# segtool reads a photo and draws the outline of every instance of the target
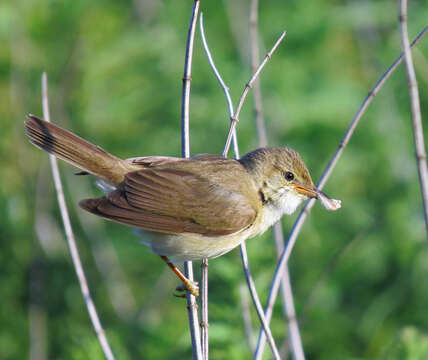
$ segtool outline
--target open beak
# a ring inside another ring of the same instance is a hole
[[[341,206],[341,201],[339,200],[329,198],[326,194],[321,191],[318,191],[316,188],[308,187],[300,185],[294,185],[295,190],[301,194],[306,196],[309,198],[314,198],[319,200],[326,210],[333,211],[338,210]]]

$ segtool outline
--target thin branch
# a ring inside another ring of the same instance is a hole
[[[208,360],[209,356],[209,342],[208,329],[209,325],[208,312],[208,259],[203,259],[201,266],[201,325],[200,323],[201,329],[201,336],[202,354],[204,360]]]
[[[243,268],[247,282],[248,287],[257,313],[261,324],[262,324],[263,333],[266,334],[268,342],[270,346],[273,355],[275,359],[280,359],[279,353],[273,338],[267,319],[264,314],[262,306],[256,290],[254,281],[252,277],[249,265],[247,252],[245,242],[243,242],[240,247],[241,257]]]
[[[281,296],[283,307],[283,312],[286,317],[289,331],[289,339],[294,360],[304,360],[305,358],[300,333],[295,311],[292,289],[289,275],[288,266],[286,266],[282,275],[281,284]],[[258,20],[258,0],[252,0],[250,8],[250,46],[251,52],[250,59],[252,71],[255,71],[259,61]],[[259,146],[263,147],[267,146],[267,138],[263,113],[262,104],[262,97],[260,85],[260,81],[257,79],[254,84],[253,94],[254,98],[254,109]],[[278,257],[282,253],[284,246],[284,242],[282,225],[279,220],[273,227],[273,233]],[[263,353],[258,351],[258,347],[255,352],[255,359],[261,359]]]
[[[86,279],[80,259],[70,221],[68,212],[65,200],[61,181],[57,163],[55,156],[49,155],[57,196],[59,206],[63,222],[67,240],[71,255],[82,293],[84,299],[95,331],[106,359],[113,360],[114,357],[98,316],[96,309],[90,294]],[[42,91],[43,113],[45,121],[50,121],[50,117],[48,100],[47,77],[46,73],[43,73],[42,78]]]
[[[244,323],[244,327],[248,343],[251,353],[254,353],[256,346],[254,335],[254,330],[252,324],[250,307],[248,295],[247,288],[244,284],[241,284],[239,288],[241,304],[243,319]]]
[[[241,258],[248,287],[255,307],[261,323],[267,334],[268,341],[275,359],[279,359],[279,354],[274,340],[263,313],[263,309],[255,287],[249,266],[245,242],[240,245]],[[233,106],[229,92],[229,90],[222,79],[215,65],[208,47],[207,40],[206,42],[203,26],[203,21],[200,20],[201,34],[203,40],[204,48],[207,54],[209,61],[211,67],[226,96],[226,100],[228,104],[229,114],[232,119]],[[285,36],[284,32],[283,35],[274,47],[275,48],[277,47],[280,41]],[[239,159],[239,153],[235,151],[235,158]],[[254,74],[249,84],[253,82],[255,78]],[[234,131],[233,129],[229,133],[233,137]],[[256,73],[259,73],[262,67],[261,65]],[[247,85],[246,89],[248,88],[247,92],[252,87]],[[273,48],[270,53],[269,58],[274,50]],[[266,58],[264,62],[267,62]],[[242,100],[241,106],[243,102]],[[230,147],[230,140],[229,145]]]
[[[45,291],[44,287],[45,283],[45,273],[40,260],[40,248],[36,243],[32,250],[34,255],[32,260],[29,274],[30,278],[29,288],[28,325],[28,329],[29,347],[28,351],[30,360],[47,359],[47,316],[45,304],[45,299],[44,295]]]
[[[391,66],[382,76],[369,93],[360,106],[357,112],[353,118],[335,153],[331,158],[316,187],[321,190],[324,186],[348,142],[353,134],[362,116],[380,89],[393,72],[403,60],[403,54],[401,54],[394,62]],[[309,213],[315,202],[315,199],[309,200],[299,214],[290,233],[286,247],[282,253],[277,265],[273,279],[271,283],[270,289],[267,302],[267,309],[271,308],[275,302],[277,295],[282,272],[287,263],[299,233]],[[428,26],[423,29],[412,43],[411,47],[415,46],[428,32]],[[265,313],[268,323],[271,319],[272,313],[268,311]],[[264,335],[260,335],[259,341],[265,342]],[[261,351],[263,351],[264,343],[261,347]]]
[[[190,96],[192,63],[195,33],[196,23],[200,4],[199,0],[194,0],[189,26],[186,45],[184,69],[184,74],[182,80],[183,84],[182,91],[181,116],[181,124],[182,132],[181,130],[182,144],[182,156],[186,158],[190,157],[190,139],[189,130]]]
[[[105,227],[105,222],[96,217],[89,217],[81,211],[76,212],[83,231],[90,240],[91,251],[97,267],[102,277],[114,310],[121,319],[128,321],[134,318],[137,311],[136,299],[130,287],[123,269],[118,258],[117,252],[113,246],[111,241],[105,241],[108,237]],[[70,191],[73,198],[82,198],[89,193],[88,185],[89,181],[81,182],[81,187],[73,187]],[[70,181],[70,176],[75,176],[68,174],[65,178],[66,183]]]
[[[362,246],[361,243],[363,239],[370,239],[369,235],[370,235],[372,231],[378,227],[380,223],[380,216],[376,216],[365,228],[360,228],[358,232],[344,244],[333,253],[328,261],[319,272],[318,278],[314,283],[309,292],[305,297],[305,302],[302,310],[303,316],[310,313],[313,305],[316,300],[316,295],[322,287],[339,265],[342,262],[346,261],[346,255],[351,254],[357,249],[355,248]]]
[[[252,0],[250,7],[250,26],[249,30],[250,38],[250,57],[251,71],[254,73],[256,70],[259,63],[259,52],[258,29],[258,8],[259,0]],[[255,79],[253,90],[254,106],[254,110],[258,141],[259,146],[263,147],[267,146],[267,138],[265,124],[263,116],[262,101],[262,97],[261,92],[260,83],[259,79]]]
[[[191,70],[192,66],[193,48],[196,24],[200,4],[199,0],[194,0],[190,21],[186,46],[182,93],[181,118],[182,156],[186,158],[190,157],[190,146],[189,123],[190,101]],[[198,360],[202,358],[201,339],[198,322],[197,304],[194,296],[188,292],[186,292],[189,323],[193,353],[193,358]],[[193,269],[192,262],[186,261],[184,264],[184,271],[185,275],[189,280],[193,281]]]
[[[246,85],[239,101],[236,109],[234,113],[230,118],[231,122],[225,146],[223,152],[223,156],[227,156],[229,149],[233,133],[237,123],[239,120],[239,115],[242,108],[244,102],[249,91],[253,85],[259,74],[265,65],[277,48],[286,35],[286,32],[284,31],[276,42],[272,48],[267,54],[257,69],[254,73],[250,80]]]
[[[423,203],[425,223],[427,235],[428,235],[428,172],[422,122],[419,95],[416,76],[413,63],[408,36],[407,23],[407,0],[400,0],[399,18],[401,31],[402,48],[404,55],[404,60],[407,74],[410,99],[411,103],[412,121],[414,138],[415,154],[417,163]]]
[[[287,319],[289,334],[290,349],[295,360],[303,360],[305,359],[303,347],[295,310],[291,282],[289,274],[288,266],[285,266],[280,285],[281,299],[282,299],[283,309]],[[282,252],[284,248],[284,244],[283,231],[281,222],[278,222],[273,229],[278,257]],[[262,355],[260,352],[260,359]]]
[[[222,89],[224,93],[229,113],[229,117],[233,117],[234,110],[233,103],[230,94],[228,86],[224,82],[219,72],[216,67],[214,62],[206,40],[203,22],[203,13],[201,13],[200,18],[200,31],[204,49],[206,53],[210,66],[213,71],[216,78]],[[236,127],[233,131],[232,140],[233,138],[233,147],[235,158],[239,159],[239,149],[238,145],[236,131]]]

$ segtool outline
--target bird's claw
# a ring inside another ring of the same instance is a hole
[[[184,282],[176,287],[176,291],[181,292],[181,294],[177,294],[175,293],[173,294],[174,296],[184,298],[186,295],[182,292],[189,291],[193,296],[198,297],[199,295],[199,287],[197,282],[192,281],[188,279],[185,279],[188,281],[182,281]]]

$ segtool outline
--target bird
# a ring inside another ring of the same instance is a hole
[[[262,234],[285,214],[291,215],[303,201],[313,198],[318,199],[327,210],[336,210],[342,206],[340,200],[332,199],[317,189],[304,162],[298,152],[288,147],[259,148],[248,153],[238,160],[212,154],[202,154],[187,158],[160,156],[146,156],[121,159],[65,129],[29,114],[25,123],[26,133],[33,145],[73,165],[81,170],[80,174],[90,174],[96,177],[105,194],[100,197],[81,200],[78,204],[83,210],[111,221],[137,228],[143,234],[143,243],[151,248],[154,253],[160,256],[181,280],[183,284],[180,288],[198,297],[199,289],[197,283],[186,278],[176,266],[177,262],[216,258],[230,251],[247,239]]]

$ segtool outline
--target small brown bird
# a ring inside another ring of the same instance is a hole
[[[293,213],[302,201],[312,198],[318,198],[327,210],[337,210],[341,205],[339,200],[331,199],[316,189],[306,166],[297,152],[287,147],[275,148],[260,148],[247,154],[239,160],[231,159],[216,155],[203,154],[188,159],[158,156],[138,157],[122,160],[70,132],[29,114],[24,126],[32,144],[72,164],[82,170],[97,177],[107,194],[98,198],[82,200],[79,204],[84,210],[113,221],[144,230],[144,243],[163,259],[180,278],[188,291],[198,297],[198,284],[188,280],[171,262],[215,258],[231,250],[247,239],[263,233],[284,215]]]

